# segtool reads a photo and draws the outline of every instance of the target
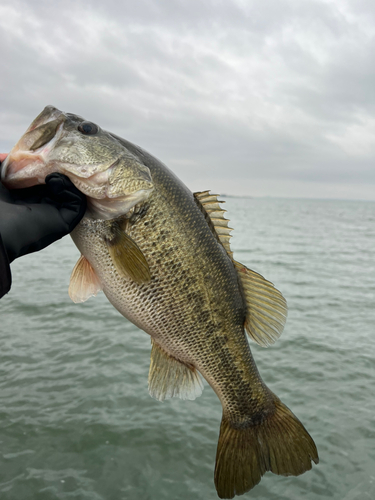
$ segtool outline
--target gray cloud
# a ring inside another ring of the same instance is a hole
[[[375,200],[375,112],[375,78],[374,61],[375,8],[370,1],[271,0],[260,2],[245,0],[206,1],[190,0],[107,2],[13,2],[3,0],[0,9],[2,76],[0,82],[0,148],[6,152],[45,105],[52,104],[63,110],[79,114],[140,145],[165,162],[192,189],[211,189],[234,194],[361,198]]]

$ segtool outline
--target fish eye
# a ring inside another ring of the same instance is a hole
[[[78,127],[78,129],[82,134],[87,135],[93,135],[97,133],[98,131],[98,127],[96,124],[89,122],[82,122]]]

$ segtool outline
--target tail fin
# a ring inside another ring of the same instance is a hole
[[[235,428],[223,414],[217,450],[215,473],[215,484],[219,498],[232,498],[236,495],[244,494],[256,485],[267,470],[280,475],[299,475],[312,468],[311,459],[317,464],[319,460],[315,443],[302,424],[294,415],[280,400],[276,399],[275,403],[276,411],[260,423],[252,426]]]

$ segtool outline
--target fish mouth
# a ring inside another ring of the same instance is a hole
[[[42,112],[31,124],[25,133],[11,151],[1,165],[1,180],[8,189],[28,188],[36,185],[45,184],[45,177],[54,172],[66,175],[76,187],[80,191],[88,197],[88,210],[94,218],[108,219],[129,212],[133,206],[148,198],[153,189],[152,179],[148,167],[138,164],[133,157],[129,160],[129,156],[120,148],[112,155],[107,155],[103,158],[99,157],[91,163],[85,159],[85,155],[76,160],[76,156],[67,154],[68,148],[78,149],[74,142],[80,140],[76,133],[75,128],[81,117],[60,111],[52,106],[47,106]],[[123,175],[125,170],[128,175]]]
[[[51,106],[47,106],[31,124],[25,133],[7,156],[1,166],[1,181],[8,189],[21,188],[25,188],[44,183],[45,177],[51,172],[51,165],[47,165],[47,159],[56,142],[60,139],[63,133],[63,128],[66,117],[64,113]]]
[[[26,147],[30,141],[26,133],[20,140],[8,155],[1,165],[1,182],[9,189],[16,189],[32,187],[36,185],[45,184],[45,177],[53,172],[57,172],[68,176],[75,186],[88,197],[94,200],[102,200],[107,202],[109,206],[114,206],[117,204],[110,201],[114,198],[118,198],[116,194],[111,193],[111,189],[108,183],[111,174],[113,170],[119,162],[118,158],[106,165],[104,171],[96,171],[93,173],[86,171],[85,173],[81,172],[72,171],[72,165],[53,161],[48,161],[49,154],[63,134],[64,118],[59,123],[55,124],[52,120],[47,123],[51,123],[53,128],[57,127],[53,134],[53,137],[44,144],[34,150],[35,144],[38,146],[40,142],[45,142],[39,133],[34,143],[26,149]],[[31,125],[27,131],[39,130]]]
[[[62,135],[62,131],[63,123],[58,128],[55,137],[41,147],[34,151],[26,151],[21,149],[11,152],[1,165],[1,182],[9,189],[29,188],[36,185],[45,184],[45,180],[46,176],[52,173],[57,172],[68,176],[75,186],[87,196],[98,199],[112,197],[107,191],[107,187],[108,179],[112,170],[118,162],[118,158],[103,171],[96,172],[93,174],[77,175],[77,173],[69,170],[70,165],[62,163],[48,161],[48,154]]]
[[[28,128],[25,133],[25,135],[30,132],[37,128],[46,124],[47,123],[57,119],[63,116],[66,116],[66,114],[53,106],[47,105],[43,110],[33,121]]]
[[[51,158],[51,152],[64,134],[64,125],[68,117],[65,113],[52,106],[47,106],[31,124],[18,142],[7,156],[1,165],[1,182],[9,189],[26,188],[45,183],[45,177],[49,174],[55,172],[67,175],[77,188],[87,195],[98,199],[106,197],[104,184],[108,181],[112,166],[117,162],[112,160],[106,165],[101,166],[104,170],[92,169],[92,165],[79,171],[74,165]]]

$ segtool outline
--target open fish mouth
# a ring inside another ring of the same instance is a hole
[[[61,137],[63,133],[63,126],[65,119],[65,114],[52,106],[48,106],[43,111],[31,124],[18,142],[13,148],[5,160],[2,164],[1,173],[1,181],[9,188],[24,188],[44,183],[45,177],[51,172],[51,166],[47,164],[47,158],[57,142]]]
[[[77,169],[74,164],[59,161],[51,155],[56,146],[66,133],[64,126],[67,119],[67,114],[51,106],[47,106],[43,111],[31,124],[25,133],[7,156],[1,167],[1,180],[5,186],[11,189],[25,188],[45,183],[45,177],[52,172],[57,172],[67,175],[75,185],[79,189],[87,195],[100,199],[108,196],[105,189],[111,170],[118,159],[111,160],[99,168],[94,165],[81,166]]]
[[[108,185],[108,181],[112,171],[118,161],[117,159],[104,171],[100,171],[90,175],[84,174],[79,175],[70,171],[62,164],[52,162],[48,162],[48,156],[61,135],[63,124],[60,124],[54,137],[41,147],[34,151],[18,150],[10,153],[1,166],[1,179],[4,185],[9,189],[13,189],[26,188],[45,183],[46,176],[53,172],[58,172],[67,175],[76,187],[85,194],[90,197],[96,199],[112,198]]]

